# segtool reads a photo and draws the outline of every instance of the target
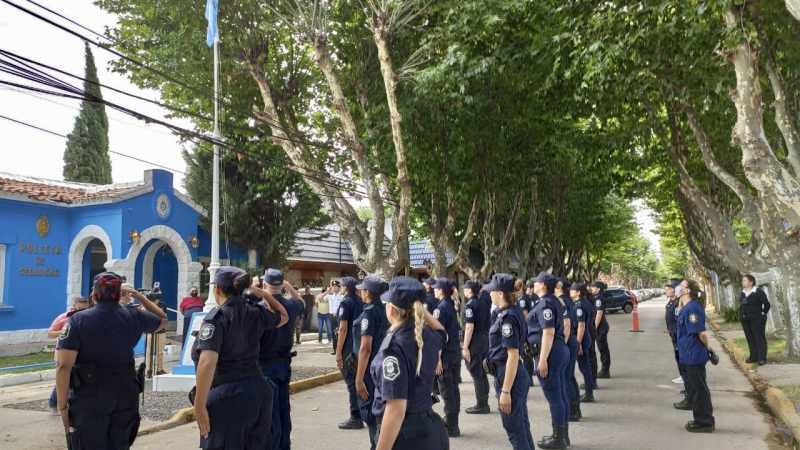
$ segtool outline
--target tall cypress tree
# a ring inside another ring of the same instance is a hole
[[[67,145],[64,155],[64,168],[63,173],[65,180],[70,181],[100,184],[112,184],[111,165],[109,156],[108,121],[104,104],[100,102],[102,95],[93,55],[87,42],[85,46],[85,58],[86,62],[84,90],[88,99],[82,102],[80,112],[75,121],[73,130],[67,137]],[[88,100],[95,98],[99,101]]]

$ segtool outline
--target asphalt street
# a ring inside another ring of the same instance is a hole
[[[641,303],[639,310],[642,333],[630,333],[632,315],[621,313],[608,315],[611,328],[609,339],[612,354],[611,379],[600,380],[600,389],[595,392],[596,403],[582,406],[584,418],[580,423],[572,423],[570,429],[573,450],[588,449],[726,449],[781,449],[773,422],[748,380],[725,353],[721,341],[711,340],[722,357],[719,366],[708,366],[708,380],[712,393],[717,432],[710,434],[692,434],[684,431],[684,424],[691,419],[691,412],[674,410],[672,403],[680,400],[680,386],[670,381],[678,375],[669,338],[663,331],[665,298]],[[347,397],[344,382],[339,382],[292,396],[293,448],[305,450],[349,450],[370,448],[366,431],[341,431],[336,425],[348,417]],[[41,412],[18,411],[0,408],[0,447],[7,450],[63,448],[50,438],[43,442],[44,437],[57,435],[58,419]],[[487,415],[469,416],[461,411],[460,422],[462,437],[451,439],[451,449],[510,448],[497,411]],[[194,423],[139,438],[132,449],[158,449],[181,450],[198,448],[198,431]],[[549,411],[540,387],[531,388],[528,401],[535,440],[550,431]],[[474,393],[469,373],[464,369],[461,383],[462,409],[474,404]],[[442,404],[434,406],[441,415]]]

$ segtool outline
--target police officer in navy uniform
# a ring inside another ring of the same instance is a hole
[[[580,392],[579,385],[575,376],[575,372],[578,352],[580,346],[577,337],[577,315],[572,301],[569,295],[569,290],[571,283],[566,279],[559,279],[556,287],[555,292],[565,310],[564,313],[564,321],[565,333],[567,336],[567,345],[569,349],[569,360],[565,369],[565,378],[567,395],[569,403],[569,421],[580,421],[579,412]]]
[[[604,292],[607,288],[606,284],[601,281],[595,281],[592,285],[592,291],[595,298],[595,305],[597,310],[595,318],[595,325],[597,332],[596,343],[597,349],[600,353],[600,360],[601,366],[598,372],[596,362],[593,368],[595,372],[595,380],[599,378],[610,378],[610,368],[611,360],[608,342],[609,325],[606,318],[606,300],[604,296]]]
[[[447,278],[441,277],[432,287],[439,302],[432,315],[444,326],[449,338],[441,354],[440,362],[437,368],[437,381],[444,405],[445,419],[450,437],[458,437],[460,433],[459,424],[460,400],[460,392],[458,388],[458,376],[457,372],[460,368],[461,350],[459,343],[459,325],[452,297],[455,287],[454,283]]]
[[[423,281],[423,285],[426,289],[426,293],[424,301],[424,305],[431,314],[436,307],[438,301],[436,298],[432,286],[436,285],[436,281],[433,277],[429,277]]]
[[[360,298],[356,294],[356,288],[358,281],[352,277],[344,277],[340,283],[344,291],[344,298],[339,307],[337,317],[339,325],[336,358],[337,365],[341,370],[346,383],[349,396],[350,418],[338,425],[340,429],[362,429],[364,425],[361,416],[355,382],[356,374],[345,366],[344,362],[353,352],[353,334],[350,326],[362,313],[364,305]]]
[[[705,326],[706,321],[704,299],[697,282],[692,280],[685,280],[681,283],[682,293],[680,300],[682,305],[678,319],[677,334],[680,360],[686,367],[692,388],[692,399],[693,420],[685,424],[685,429],[690,432],[712,432],[716,429],[710,392],[706,380],[706,364],[710,359],[711,348]]]
[[[443,326],[425,309],[423,302],[425,290],[420,281],[400,275],[391,281],[388,292],[381,296],[381,300],[386,303],[387,318],[391,324],[390,332],[384,339],[370,369],[375,386],[375,399],[371,410],[378,419],[377,448],[381,450],[449,450],[448,431],[440,416],[433,411],[431,391],[439,362],[439,354],[448,338]]]
[[[489,292],[493,302],[498,308],[498,314],[490,329],[490,345],[488,358],[486,364],[490,370],[494,370],[496,396],[501,414],[501,421],[514,450],[531,450],[535,449],[531,432],[527,404],[527,397],[530,388],[527,371],[520,362],[519,354],[526,341],[527,329],[525,318],[521,309],[515,302],[514,293],[514,277],[508,274],[500,273],[492,276],[492,282],[483,287]]]
[[[262,372],[274,385],[272,421],[272,450],[288,450],[291,446],[291,434],[292,426],[290,409],[289,385],[291,378],[291,370],[292,348],[294,343],[293,328],[296,319],[305,308],[305,304],[300,295],[289,283],[285,281],[283,272],[276,269],[270,268],[265,271],[263,278],[265,287],[274,299],[285,309],[288,319],[286,324],[274,329],[270,329],[261,335],[258,362]],[[290,295],[290,299],[285,298],[280,292],[284,289]],[[264,307],[270,307],[269,303],[259,303]]]
[[[692,401],[691,386],[686,369],[685,365],[680,362],[677,339],[677,320],[679,313],[679,300],[682,280],[672,278],[665,288],[665,294],[668,299],[665,309],[665,319],[668,333],[671,339],[674,351],[674,355],[678,368],[680,376],[684,384],[684,397],[680,402],[672,403],[675,408],[681,410],[692,410]]]
[[[533,308],[538,300],[538,296],[534,293],[533,286],[534,282],[528,279],[525,292],[518,302],[518,305],[522,310],[526,317],[532,307]],[[523,350],[521,356],[524,367],[529,376],[529,386],[534,386],[533,378],[535,374],[534,375],[533,359],[528,356]]]
[[[368,369],[379,349],[389,327],[384,305],[380,300],[380,296],[388,289],[388,284],[379,277],[371,276],[366,276],[361,284],[357,285],[356,289],[360,292],[364,307],[362,314],[353,322],[352,326],[354,355],[357,359],[355,383],[360,409],[360,416],[368,427],[371,445],[371,449],[374,450],[376,445],[377,420],[372,413],[375,386]]]
[[[143,388],[135,370],[133,350],[144,333],[154,333],[167,325],[167,316],[143,295],[132,289],[126,290],[127,294],[140,301],[146,310],[126,308],[119,304],[122,281],[120,275],[105,271],[94,278],[94,293],[96,307],[71,314],[58,339],[56,357],[57,362],[56,377],[57,404],[65,430],[68,447],[73,450],[128,449],[135,440],[140,422],[138,396]]]
[[[595,387],[590,365],[589,358],[592,340],[589,329],[593,324],[592,304],[588,299],[587,287],[585,283],[574,283],[569,287],[570,296],[573,302],[573,307],[576,324],[576,339],[580,345],[578,349],[577,362],[579,370],[583,376],[585,393],[579,400],[577,406],[578,418],[582,418],[582,414],[580,402],[594,402],[593,391]]]
[[[213,281],[214,297],[218,305],[207,314],[194,342],[191,355],[196,367],[196,387],[194,397],[195,414],[201,437],[200,447],[206,449],[224,449],[271,448],[271,426],[273,395],[273,386],[263,375],[258,365],[259,346],[253,344],[253,336],[261,336],[269,329],[275,329],[288,321],[286,310],[264,291],[252,285],[250,276],[239,268],[227,266],[219,268]],[[272,312],[244,300],[244,291],[249,287],[253,295],[267,299],[277,312]]]
[[[553,294],[557,282],[556,278],[543,271],[534,280],[534,289],[540,300],[527,316],[527,351],[531,352],[537,372],[538,379],[550,408],[553,431],[552,436],[545,436],[537,444],[541,449],[563,449],[567,447],[568,433],[569,403],[566,392],[565,379],[565,367],[569,360],[569,350],[565,341],[563,318],[563,309],[559,301]]]
[[[462,320],[464,324],[464,340],[462,354],[473,380],[477,402],[476,406],[464,409],[467,414],[486,414],[491,412],[488,402],[489,390],[489,380],[483,365],[483,361],[488,355],[489,340],[488,331],[490,323],[490,307],[479,299],[480,285],[474,281],[466,281],[463,289],[464,295],[468,300],[464,309]]]

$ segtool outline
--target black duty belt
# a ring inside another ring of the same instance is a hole
[[[276,356],[261,358],[258,360],[258,364],[261,365],[273,362],[286,361],[291,362],[293,357],[297,356],[297,352],[295,351],[286,356]]]
[[[263,376],[262,372],[258,366],[252,366],[247,368],[230,372],[223,374],[214,376],[212,383],[212,388],[222,384],[258,376]]]
[[[70,388],[76,390],[83,386],[95,386],[98,382],[111,377],[121,375],[129,375],[136,378],[136,370],[134,366],[128,363],[99,366],[92,362],[81,363],[77,366],[73,366],[70,378]]]
[[[561,345],[567,345],[565,344],[567,343],[562,340],[554,340],[552,347],[555,347]]]
[[[430,410],[418,413],[408,413],[404,416],[404,420],[409,419],[429,417],[432,417],[434,413],[432,409],[430,409]],[[382,416],[376,418],[378,426],[382,423]]]

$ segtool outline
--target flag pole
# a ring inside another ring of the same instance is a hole
[[[212,216],[211,251],[211,261],[208,269],[210,277],[212,283],[220,266],[219,255],[220,240],[219,231],[219,189],[220,185],[219,181],[220,149],[218,143],[222,137],[219,128],[219,33],[216,29],[213,45],[214,95],[214,128],[213,137],[215,142],[213,145],[213,183]],[[216,300],[214,294],[213,289],[209,289],[209,294],[204,309],[205,313],[217,306]]]

